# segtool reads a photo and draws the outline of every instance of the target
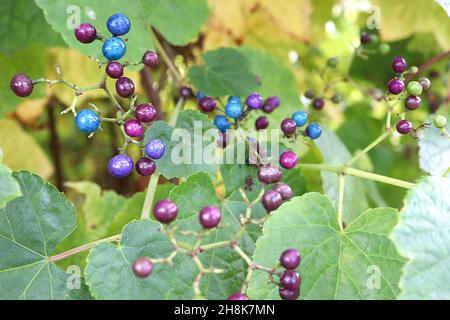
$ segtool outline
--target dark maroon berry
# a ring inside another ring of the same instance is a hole
[[[30,95],[32,93],[33,89],[33,84],[31,79],[27,76],[23,74],[15,74],[10,83],[10,87],[11,89],[17,96],[22,97],[26,97]]]
[[[404,90],[405,86],[403,81],[399,79],[395,78],[393,79],[391,79],[388,83],[388,89],[390,93],[395,95],[399,94]]]
[[[282,197],[280,193],[274,190],[268,190],[264,192],[264,193],[261,201],[263,206],[266,210],[268,212],[275,210],[281,205],[283,201]]]
[[[116,85],[115,85],[117,93],[122,97],[127,98],[133,95],[135,88],[134,84],[132,80],[126,77],[121,77],[116,81]]]
[[[123,67],[121,63],[117,62],[109,62],[106,67],[106,72],[108,76],[114,79],[118,79],[123,76]]]
[[[267,105],[269,105],[272,106],[275,110],[278,106],[279,108],[280,102],[281,104],[279,97],[275,96],[271,96],[267,98],[264,104]]]
[[[321,98],[316,98],[315,100],[314,98],[312,105],[314,109],[318,110],[322,110],[325,104],[324,100]]]
[[[309,99],[313,99],[315,95],[314,96],[314,91],[312,90],[307,90],[304,94],[305,97]]]
[[[277,167],[269,165],[266,165],[259,168],[258,173],[257,175],[260,182],[268,184],[273,183],[280,181],[282,174],[281,170]]]
[[[200,99],[199,104],[199,108],[204,112],[212,112],[216,107],[216,103],[215,99],[209,96],[207,96]]]
[[[290,169],[294,168],[297,164],[298,158],[296,154],[292,151],[288,150],[289,151],[285,151],[280,155],[279,162],[282,167],[286,169]]]
[[[135,167],[137,172],[142,176],[148,176],[152,175],[155,171],[156,169],[156,165],[154,161],[153,160],[146,157],[142,157],[136,162]]]
[[[147,66],[154,69],[158,66],[158,61],[159,61],[157,53],[153,51],[148,51],[146,52],[145,52],[142,58],[142,63]]]
[[[153,265],[149,258],[145,257],[141,257],[137,258],[133,265],[132,269],[134,274],[138,277],[140,278],[144,278],[148,277],[151,273],[153,269]]]
[[[202,208],[199,214],[199,221],[203,228],[208,229],[214,228],[218,226],[221,220],[222,216],[220,209],[214,206],[211,205],[206,207]]]
[[[284,268],[288,270],[292,270],[296,269],[299,265],[301,261],[300,253],[295,249],[286,249],[281,255],[280,258],[280,263]]]
[[[300,287],[301,279],[299,273],[293,270],[286,270],[283,274],[280,280],[281,287],[285,288],[289,290],[293,291],[299,288]]]
[[[440,77],[440,75],[439,71],[435,70],[431,70],[428,75],[430,77],[428,78],[435,79]]]
[[[405,100],[405,107],[409,110],[414,110],[418,108],[421,104],[421,98],[418,96],[408,96]]]
[[[126,134],[130,137],[140,137],[143,135],[144,131],[142,124],[136,119],[130,119],[124,123],[124,130]]]
[[[257,118],[255,122],[255,126],[256,130],[262,130],[267,128],[269,124],[269,121],[267,117],[265,116],[261,116]]]
[[[279,294],[282,299],[285,300],[296,300],[299,296],[300,291],[299,288],[293,291],[283,288],[280,288],[279,290]]]
[[[187,99],[191,98],[195,95],[194,94],[191,88],[187,86],[183,86],[179,88],[179,93],[182,98]]]
[[[280,127],[283,133],[288,136],[293,134],[294,133],[295,133],[297,127],[296,123],[293,119],[289,118],[285,118],[281,123]]]
[[[238,292],[236,293],[235,293],[229,296],[227,300],[249,300],[248,296],[245,294]]]
[[[285,183],[277,183],[273,188],[273,189],[281,194],[283,200],[289,200],[292,198],[293,194],[293,192],[289,185]]]
[[[91,24],[83,23],[78,26],[75,30],[75,36],[78,41],[82,43],[91,43],[96,40],[97,36],[96,28],[92,25]]]
[[[274,111],[275,110],[275,106],[274,108],[271,104],[264,104],[262,108],[263,112],[268,113],[270,113]]]
[[[420,77],[419,82],[421,85],[424,91],[428,90],[429,89],[431,85],[431,81],[427,78],[421,78]]]
[[[393,71],[397,73],[401,73],[405,71],[407,67],[407,63],[405,59],[403,57],[397,56],[393,58],[392,67]]]
[[[135,114],[137,120],[144,123],[149,122],[151,122],[155,120],[157,116],[157,112],[155,107],[151,104],[149,103],[145,103],[147,104],[142,104],[136,107]]]
[[[401,134],[408,134],[412,129],[412,124],[410,121],[406,120],[401,120],[397,123],[396,127],[397,131]]]
[[[178,208],[176,204],[170,200],[168,199],[164,199],[157,202],[153,210],[154,215],[156,219],[160,222],[164,224],[169,224],[176,219],[176,218],[178,214]]]
[[[361,43],[364,44],[368,44],[370,43],[372,39],[370,34],[366,32],[362,32],[360,38]]]

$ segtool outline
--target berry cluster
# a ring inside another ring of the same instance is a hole
[[[365,58],[367,53],[372,53],[377,45],[378,45],[378,49],[377,47],[378,52],[384,55],[388,54],[390,50],[390,48],[389,44],[380,42],[377,34],[364,31],[360,33],[360,46],[357,50],[357,54]]]
[[[282,131],[286,137],[295,137],[300,134],[308,137],[313,140],[319,138],[322,131],[321,127],[317,123],[313,122],[306,126],[305,130],[300,132],[301,133],[297,132],[299,128],[303,127],[307,124],[308,120],[308,114],[303,111],[298,111],[293,114],[291,118],[285,118],[281,123],[280,127]]]

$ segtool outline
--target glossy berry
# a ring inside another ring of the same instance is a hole
[[[144,278],[148,277],[151,273],[153,269],[153,265],[149,258],[145,257],[140,257],[138,258],[137,258],[132,267],[133,272],[136,276],[140,278]]]
[[[119,36],[124,35],[128,33],[131,27],[131,24],[129,19],[126,15],[122,14],[113,14],[113,15],[109,17],[106,24],[109,31],[110,32],[115,36]]]
[[[125,177],[129,175],[132,171],[134,166],[132,159],[127,155],[123,154],[120,154],[110,159],[108,166],[108,170],[111,175],[115,177]]]
[[[142,104],[137,106],[135,113],[136,118],[138,121],[146,123],[154,121],[157,117],[157,113],[156,109],[152,104],[148,103],[144,104]]]
[[[229,96],[227,102],[228,103],[237,103],[241,104],[241,101],[239,97],[237,96]]]
[[[397,123],[396,127],[397,131],[401,134],[408,134],[412,129],[412,125],[410,121],[406,120],[401,120]]]
[[[406,70],[407,66],[407,62],[406,61],[403,57],[397,56],[393,58],[392,64],[392,68],[394,72],[398,73],[402,73]]]
[[[195,96],[197,100],[201,100],[204,96],[205,98],[205,95],[202,91],[198,91],[196,95]]]
[[[187,86],[181,86],[179,90],[180,97],[184,98],[185,99],[193,98],[194,94],[191,88]]]
[[[279,294],[282,299],[285,300],[296,300],[299,296],[299,294],[300,292],[298,287],[297,289],[292,291],[284,288],[280,288],[279,290]]]
[[[300,253],[295,249],[290,248],[284,251],[280,256],[280,263],[284,268],[288,270],[292,270],[296,269],[299,265],[301,261]]]
[[[390,93],[395,95],[399,94],[404,90],[405,86],[403,81],[399,79],[395,78],[393,79],[391,79],[388,83],[388,89]]]
[[[117,80],[115,85],[118,95],[122,97],[127,98],[133,95],[135,91],[135,87],[134,82],[130,79],[126,77],[122,77]]]
[[[292,116],[292,118],[296,124],[297,127],[301,127],[305,125],[306,124],[308,120],[308,116],[306,112],[302,111],[297,111],[299,112],[295,112]]]
[[[75,36],[78,41],[82,43],[91,43],[96,40],[97,36],[97,32],[95,27],[91,24],[83,23],[84,24],[80,24],[76,29],[75,27]]]
[[[293,194],[293,192],[289,185],[285,183],[277,183],[272,189],[278,192],[279,192],[282,197],[283,200],[289,200],[292,198]]]
[[[78,112],[75,118],[76,124],[76,125],[82,132],[89,133],[95,132],[99,127],[101,122],[101,120],[99,116],[95,111],[88,109],[83,109]]]
[[[362,32],[360,38],[361,43],[364,44],[369,44],[372,40],[371,34],[370,34],[366,32]]]
[[[166,146],[165,146],[164,142],[158,139],[152,139],[146,146],[145,148],[147,156],[152,159],[159,159],[163,156],[164,156]]]
[[[226,299],[228,300],[249,300],[248,296],[245,294],[238,292],[236,293],[235,293],[231,295]]]
[[[249,95],[246,100],[246,103],[250,110],[251,109],[258,109],[262,108],[263,104],[263,100],[262,96],[258,93],[257,94],[256,92]]]
[[[270,97],[266,99],[265,104],[272,106],[274,108],[275,108],[279,107],[281,102],[279,98],[280,97],[274,96],[270,96]]]
[[[228,121],[226,117],[223,115],[217,115],[214,119],[214,123],[217,128],[222,132],[224,132],[231,127],[231,125]]]
[[[295,121],[290,118],[285,118],[281,123],[280,127],[283,133],[288,136],[293,134],[294,132],[295,134],[296,128],[297,126]]]
[[[263,112],[268,113],[270,113],[274,111],[275,109],[276,108],[272,106],[274,105],[268,104],[265,103],[262,108]]]
[[[199,221],[203,228],[208,229],[214,228],[218,226],[221,220],[222,216],[220,209],[214,206],[211,205],[206,207],[202,208],[199,214]]]
[[[441,128],[445,128],[447,124],[447,118],[445,116],[441,115],[437,115],[433,120],[434,125],[438,128],[441,129]]]
[[[259,116],[255,121],[255,126],[256,130],[261,130],[266,129],[269,125],[269,121],[267,117],[265,116]]]
[[[225,107],[225,114],[229,117],[233,119],[236,119],[240,117],[243,111],[243,108],[241,104],[237,102],[233,101],[230,102],[229,101]]]
[[[124,124],[124,130],[126,134],[130,137],[140,137],[143,135],[144,131],[142,124],[136,119],[129,119],[131,120],[127,120]]]
[[[215,99],[209,96],[205,96],[199,100],[199,108],[204,112],[213,112],[216,107],[216,103]]]
[[[406,109],[410,110],[414,110],[418,108],[421,104],[421,98],[418,96],[408,96],[405,100],[405,105]]]
[[[147,66],[154,69],[158,66],[159,60],[157,53],[149,50],[150,51],[145,52],[142,58],[142,63]]]
[[[291,169],[295,167],[297,165],[298,159],[297,154],[296,156],[295,152],[288,150],[289,151],[285,151],[280,155],[279,160],[279,162],[282,167],[286,169]]]
[[[274,190],[268,190],[264,192],[264,193],[261,200],[263,207],[267,210],[265,211],[269,212],[273,211],[279,208],[283,201],[281,194]]]
[[[17,74],[15,75],[14,75],[10,83],[10,87],[11,89],[17,96],[22,97],[26,97],[30,95],[32,93],[33,89],[33,84],[31,79],[27,76],[23,74]]]
[[[299,288],[301,281],[300,274],[293,270],[286,270],[280,279],[280,286],[289,290],[293,291]]]
[[[421,85],[424,91],[426,91],[430,88],[431,84],[431,81],[427,78],[421,78],[420,77],[419,82]]]
[[[408,93],[414,96],[418,96],[422,93],[423,89],[421,84],[419,82],[415,81],[410,81],[407,86],[407,89]]]
[[[278,167],[270,165],[265,165],[261,167],[260,167],[257,174],[258,179],[260,182],[268,184],[273,183],[280,181],[282,174],[281,170]]]
[[[315,95],[313,90],[307,90],[304,94],[305,97],[309,99],[313,99]]]
[[[320,98],[316,98],[315,100],[314,98],[312,105],[314,109],[318,110],[322,110],[325,104],[325,103],[324,99]]]
[[[102,47],[102,52],[104,56],[106,59],[111,61],[120,59],[125,55],[126,51],[126,45],[124,41],[120,38],[116,37],[113,37],[107,40],[106,40]]]
[[[178,214],[178,208],[176,204],[170,200],[168,199],[164,199],[157,202],[153,210],[153,213],[156,219],[160,222],[164,224],[169,224],[176,219],[176,218]]]
[[[137,172],[142,176],[147,176],[151,175],[155,172],[156,168],[156,165],[154,161],[146,157],[143,157],[137,160],[135,167]]]
[[[314,122],[307,126],[305,132],[308,137],[313,140],[319,138],[322,132],[321,126]]]
[[[118,79],[123,76],[123,67],[121,63],[117,62],[109,62],[106,67],[106,72],[109,77],[114,79]]]

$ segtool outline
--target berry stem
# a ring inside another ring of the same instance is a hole
[[[113,95],[107,87],[108,86],[104,85],[103,88],[104,91],[112,102],[117,109],[119,111],[123,113],[125,112],[125,111]]]
[[[343,229],[343,208],[344,194],[345,182],[345,178],[344,174],[339,174],[339,185],[338,204],[338,208],[337,212],[338,218],[339,227],[342,233]]]

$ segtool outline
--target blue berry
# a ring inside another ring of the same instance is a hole
[[[298,127],[302,127],[303,126],[307,123],[308,119],[308,116],[306,112],[302,111],[297,111],[299,112],[295,112],[292,116],[292,120],[293,119]]]
[[[79,111],[75,119],[76,123],[76,125],[82,132],[91,133],[95,131],[99,128],[101,120],[97,113],[89,109],[84,109],[80,111]]]
[[[112,14],[107,21],[107,27],[110,32],[115,36],[119,36],[127,34],[129,31],[131,26],[129,18],[125,15],[121,14]]]
[[[196,99],[199,100],[201,100],[204,96],[205,98],[205,95],[202,91],[198,91],[196,95]]]
[[[152,159],[159,159],[164,155],[166,146],[165,146],[164,142],[158,139],[153,139],[145,146],[147,156]]]
[[[108,166],[108,170],[111,175],[115,177],[125,177],[129,175],[133,170],[134,166],[132,159],[127,155],[123,154],[120,154],[110,159]]]
[[[228,101],[226,102],[231,103],[236,103],[241,104],[241,101],[239,97],[235,96],[229,96]]]
[[[225,108],[225,112],[227,116],[231,118],[236,119],[240,117],[243,111],[242,105],[239,102],[231,101],[232,102],[228,102]]]
[[[314,122],[312,123],[306,127],[306,135],[311,139],[315,139],[319,138],[322,132],[321,126]]]
[[[214,123],[217,128],[222,132],[224,132],[228,129],[229,129],[231,125],[227,120],[227,118],[223,115],[217,115],[214,120]]]
[[[109,38],[111,39],[106,40],[104,44],[103,43],[102,51],[105,58],[111,61],[114,60],[118,60],[122,58],[125,54],[126,52],[126,45],[124,41],[120,38],[116,37]]]

